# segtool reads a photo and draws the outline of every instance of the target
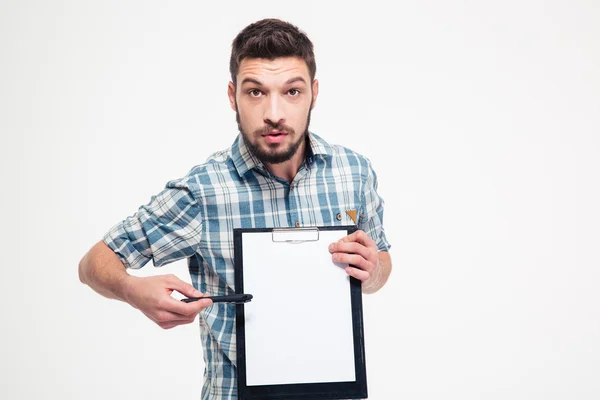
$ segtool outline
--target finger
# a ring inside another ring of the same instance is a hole
[[[367,281],[370,277],[370,276],[369,272],[355,268],[351,267],[347,267],[349,268],[346,268],[346,273],[351,276],[363,282]]]
[[[332,260],[335,262],[348,264],[359,268],[366,271],[370,271],[373,267],[371,263],[361,256],[356,254],[338,253],[334,253],[332,256]]]
[[[176,321],[164,323],[160,323],[158,324],[161,328],[166,329],[171,329],[175,327],[180,325],[184,325],[192,323],[195,320],[190,320],[192,321]]]
[[[159,323],[158,325],[165,330],[175,328],[173,327],[178,326],[174,323]]]
[[[162,325],[174,323],[186,323],[193,322],[197,315],[190,316],[186,316],[166,311],[158,311],[151,314],[145,314],[156,323],[162,326]]]
[[[183,315],[189,315],[196,314],[212,304],[212,300],[200,300],[188,303],[184,303],[173,299],[175,301],[170,301],[165,305],[165,309]],[[177,291],[188,297],[202,297],[205,295],[198,290],[191,284],[180,279],[176,276],[172,274],[166,275],[166,277],[169,288]]]
[[[203,294],[199,291],[191,284],[180,279],[176,276],[171,274],[166,276],[167,281],[169,288],[177,291],[188,297],[202,297]]]
[[[366,247],[362,244],[357,242],[338,242],[330,244],[329,249],[330,253],[352,253],[361,255],[364,259],[371,259],[377,255],[373,253],[373,249]]]
[[[192,315],[192,314],[196,315],[202,311],[206,308],[211,306],[212,304],[213,306],[213,301],[210,299],[202,299],[193,302],[187,303],[180,302],[185,306],[183,307],[189,308],[190,312],[189,311],[188,315]]]
[[[176,314],[180,316],[190,316],[198,313],[203,310],[203,309],[212,305],[212,300],[208,299],[202,299],[188,303],[183,302],[165,294],[158,302],[157,307],[159,311],[164,311]]]
[[[346,236],[341,239],[342,242],[357,242],[361,243],[367,247],[372,248],[377,248],[376,244],[365,232],[361,230],[357,230],[351,234]]]

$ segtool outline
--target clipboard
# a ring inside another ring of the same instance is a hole
[[[238,388],[238,396],[241,400],[310,399],[360,399],[368,397],[366,374],[361,282],[347,275],[343,264],[334,263],[328,250],[330,244],[355,231],[357,226],[323,226],[303,228],[234,228],[235,294],[252,293],[254,299],[249,304],[236,304],[236,337]]]

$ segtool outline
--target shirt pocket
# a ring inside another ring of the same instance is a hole
[[[362,208],[359,194],[344,194],[340,195],[339,193],[334,196],[332,196],[329,203],[332,206],[327,210],[328,214],[325,219],[331,221],[331,225],[337,226],[346,225],[358,225],[362,216],[363,209]]]

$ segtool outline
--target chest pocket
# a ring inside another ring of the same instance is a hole
[[[345,202],[337,204],[337,207],[333,207],[331,211],[332,213],[332,225],[358,225],[362,216],[362,209],[359,202]]]
[[[361,202],[362,196],[360,182],[351,180],[346,181],[342,180],[335,183],[335,190],[331,190],[327,193],[320,194],[321,198],[326,197],[326,202],[320,201],[321,208],[319,213],[322,218],[321,225],[325,226],[332,225],[358,225],[362,217],[363,209]]]

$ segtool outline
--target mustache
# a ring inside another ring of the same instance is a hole
[[[289,134],[294,134],[295,132],[293,128],[285,124],[277,123],[272,123],[267,121],[265,126],[254,131],[255,134],[260,135],[266,135],[272,131],[273,130],[285,131]]]

